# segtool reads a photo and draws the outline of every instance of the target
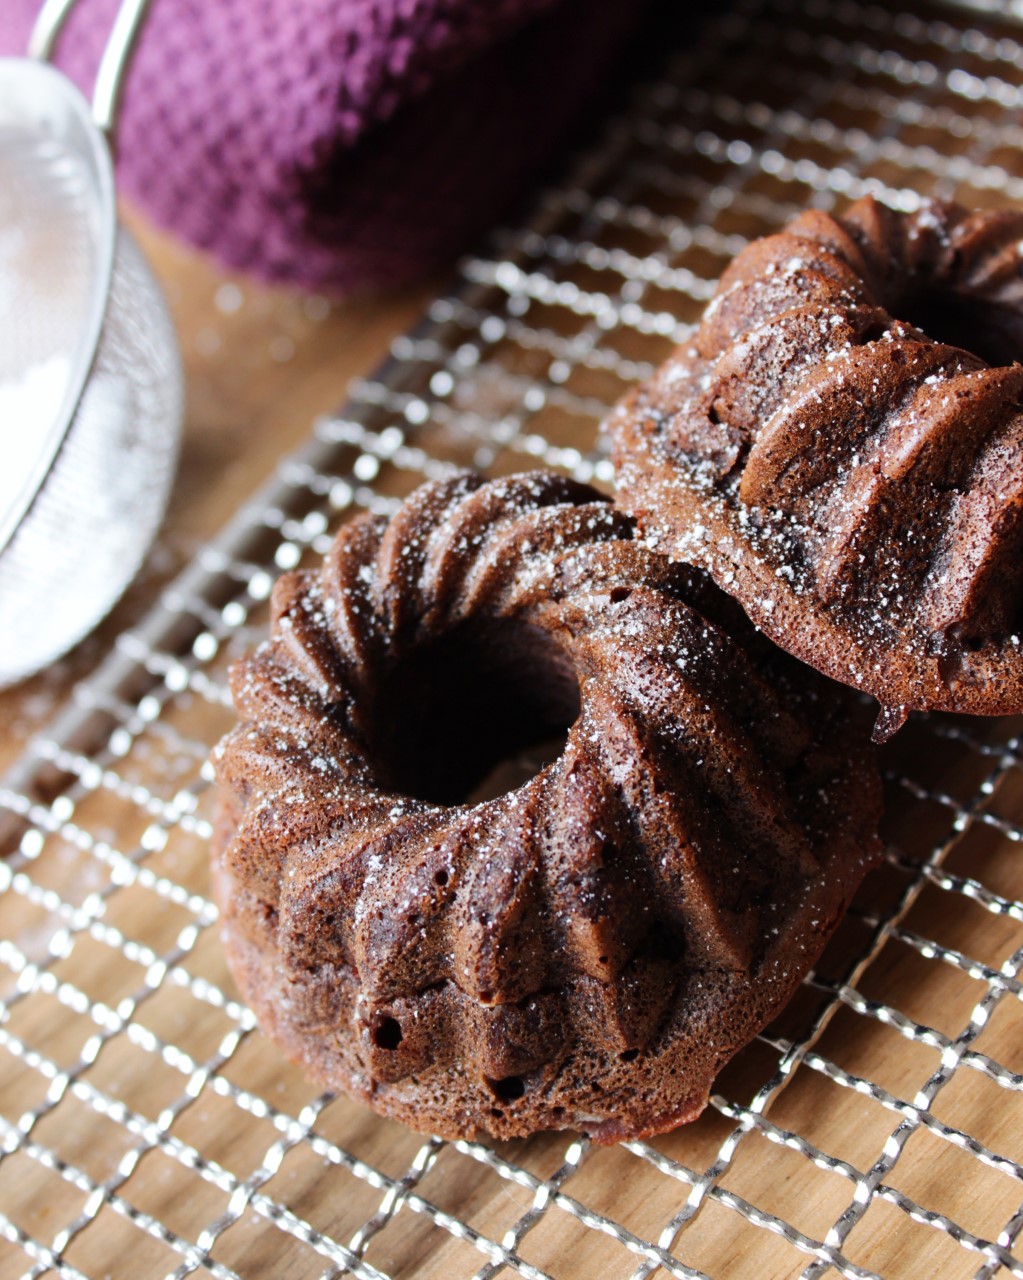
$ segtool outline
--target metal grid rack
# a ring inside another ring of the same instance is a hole
[[[233,520],[75,693],[72,708],[39,739],[0,789],[0,822],[13,850],[0,871],[0,1276],[427,1277],[716,1277],[1023,1276],[1023,863],[1023,746],[1018,723],[917,718],[886,753],[888,857],[789,1011],[723,1073],[707,1115],[677,1134],[604,1151],[569,1133],[498,1145],[427,1140],[309,1087],[260,1036],[223,968],[205,873],[211,809],[206,754],[231,719],[224,675],[229,659],[263,633],[272,574],[323,553],[337,524],[358,507],[387,510],[420,480],[468,463],[497,474],[545,463],[607,485],[612,471],[593,430],[609,404],[689,331],[725,262],[745,243],[811,203],[828,208],[868,192],[901,207],[932,191],[977,206],[1023,199],[1023,36],[991,17],[910,7],[897,14],[853,0],[756,0],[722,18],[607,126],[564,184],[544,193],[528,223],[501,233],[381,368]]]

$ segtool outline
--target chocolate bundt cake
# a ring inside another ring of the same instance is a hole
[[[781,233],[751,243],[727,269],[693,340],[677,349],[651,380],[627,397],[610,418],[621,505],[635,516],[651,547],[708,570],[775,642],[824,673],[872,694],[883,705],[876,736],[895,731],[910,707],[991,714],[1023,711],[1023,366],[1013,362],[1023,351],[1023,211],[968,213],[954,205],[930,201],[915,213],[898,213],[868,197],[839,218],[807,211]]]
[[[238,984],[269,1034],[315,1078],[411,1125],[451,1136],[517,1136],[548,1128],[580,1127],[604,1142],[664,1131],[700,1113],[716,1070],[773,1016],[811,966],[878,850],[879,782],[866,735],[847,720],[848,695],[769,645],[703,573],[670,563],[631,539],[631,524],[599,493],[550,472],[485,483],[470,474],[419,488],[390,521],[364,516],[342,530],[320,571],[287,573],[274,589],[272,639],[232,670],[239,723],[215,753],[221,794],[213,861],[226,951]],[[567,728],[567,740],[556,759],[514,791],[474,802],[469,798],[498,760]]]

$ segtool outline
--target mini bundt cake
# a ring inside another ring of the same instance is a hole
[[[872,694],[883,705],[875,736],[884,738],[915,708],[994,714],[1023,711],[1023,366],[1013,362],[1023,350],[1023,211],[968,213],[955,205],[931,201],[914,213],[897,213],[868,197],[839,218],[810,210],[780,233],[751,243],[727,269],[692,341],[678,348],[651,380],[624,400],[610,420],[621,505],[635,516],[648,543],[671,557],[705,567],[776,643],[830,676]]]
[[[342,529],[320,572],[287,573],[274,589],[272,638],[232,670],[239,723],[215,753],[221,791],[213,863],[227,954],[238,984],[268,1033],[315,1078],[411,1125],[449,1136],[518,1136],[549,1128],[580,1127],[604,1142],[660,1132],[698,1115],[717,1069],[776,1013],[814,961],[878,850],[879,782],[866,734],[846,717],[850,696],[768,644],[704,574],[659,557],[632,539],[629,521],[597,492],[550,472],[488,482],[467,474],[419,488],[390,521],[365,515]],[[500,759],[568,728],[558,758],[514,791],[473,803],[468,797]]]

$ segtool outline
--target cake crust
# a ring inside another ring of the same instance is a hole
[[[935,200],[910,213],[896,212],[867,197],[839,218],[809,210],[779,234],[751,243],[727,269],[694,337],[616,408],[609,422],[621,505],[636,518],[650,547],[707,570],[774,642],[827,675],[873,695],[882,705],[876,735],[883,740],[913,708],[1000,715],[1023,711],[1023,367],[1014,361],[1023,350],[1023,213],[1013,210],[970,213]]]
[[[865,731],[851,720],[846,694],[770,646],[705,575],[651,553],[604,496],[559,475],[540,472],[487,483],[470,474],[422,487],[388,521],[366,516],[343,528],[321,570],[286,574],[274,588],[272,638],[232,670],[238,725],[215,752],[220,802],[214,841],[214,885],[229,964],[266,1032],[315,1078],[415,1127],[450,1137],[518,1137],[544,1129],[581,1128],[603,1143],[660,1133],[700,1114],[716,1071],[780,1009],[815,960],[878,851],[879,781]],[[512,791],[473,803],[466,798],[492,762],[556,728],[568,728],[564,749],[540,772]]]

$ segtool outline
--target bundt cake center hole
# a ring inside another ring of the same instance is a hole
[[[896,301],[891,310],[896,317],[917,327],[932,340],[968,351],[992,366],[999,366],[1023,359],[1023,317],[1012,309],[985,299],[946,289],[919,287],[909,291]]]
[[[467,623],[414,649],[383,674],[370,716],[374,765],[384,787],[427,802],[450,805],[479,802],[517,789],[560,754],[568,731],[580,711],[580,692],[572,663],[560,645],[537,627],[514,621],[489,619]]]

